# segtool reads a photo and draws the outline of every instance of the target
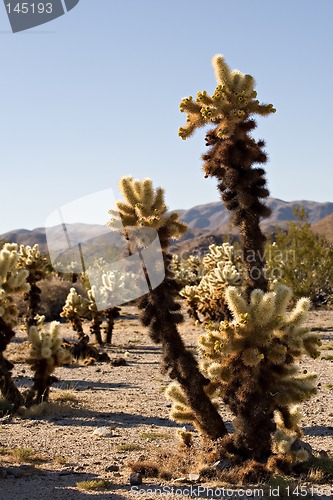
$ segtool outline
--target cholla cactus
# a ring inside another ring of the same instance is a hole
[[[11,340],[15,334],[13,328],[17,325],[18,319],[18,311],[14,300],[15,294],[20,293],[28,292],[30,286],[27,282],[28,270],[18,268],[19,259],[18,248],[17,244],[6,243],[0,251],[0,389],[6,400],[12,404],[14,412],[23,402],[23,398],[14,383],[11,377],[11,372],[13,365],[4,357],[3,353]]]
[[[149,327],[151,340],[156,343],[161,343],[163,348],[163,367],[165,371],[169,371],[171,378],[177,380],[185,394],[197,421],[206,434],[214,439],[221,437],[227,432],[223,421],[210,399],[205,392],[205,387],[209,382],[198,370],[197,362],[191,352],[187,350],[179,334],[177,325],[184,319],[179,312],[180,306],[176,301],[179,288],[171,273],[171,257],[168,252],[170,238],[179,238],[186,230],[186,225],[179,221],[177,212],[168,216],[162,188],[153,189],[152,180],[137,181],[130,177],[121,179],[120,188],[126,201],[117,203],[118,211],[110,211],[113,218],[108,225],[115,230],[123,230],[130,226],[140,227],[144,226],[156,229],[158,234],[162,250],[165,273],[165,279],[161,284],[140,299],[139,306],[142,311],[141,319],[144,325]]]
[[[58,380],[52,374],[56,368],[65,364],[69,364],[72,359],[71,355],[67,350],[62,347],[62,338],[60,334],[60,324],[54,320],[50,325],[47,332],[43,324],[44,320],[43,315],[36,318],[37,325],[30,326],[28,338],[31,344],[30,355],[28,361],[35,373],[33,380],[34,382],[33,387],[27,392],[26,399],[26,405],[29,406],[43,402],[48,400],[49,392],[51,385]]]
[[[244,265],[240,256],[238,255],[233,246],[228,243],[225,243],[219,246],[214,244],[209,247],[209,252],[203,259],[204,275],[198,285],[184,287],[179,294],[185,298],[189,307],[190,313],[195,319],[200,320],[200,316],[203,321],[221,321],[230,316],[225,300],[224,295],[225,288],[230,285],[237,286],[243,285],[244,281]]]
[[[255,85],[255,81],[251,75],[246,75],[237,70],[231,71],[229,67],[226,63],[222,55],[216,55],[213,59],[213,64],[218,85],[213,94],[209,96],[206,91],[198,92],[195,102],[191,96],[182,100],[180,106],[180,110],[187,113],[187,122],[186,126],[179,129],[179,134],[182,139],[190,137],[196,129],[208,123],[218,124],[216,131],[216,136],[221,139],[226,139],[231,137],[235,132],[238,126],[252,114],[258,114],[264,116],[276,111],[271,104],[261,104],[256,100],[257,94],[254,89]]]
[[[201,259],[197,256],[191,255],[186,259],[182,259],[177,255],[173,253],[171,263],[171,271],[173,274],[175,279],[179,285],[183,287],[196,285],[199,283],[204,272],[204,266]]]
[[[80,338],[84,336],[84,335],[81,317],[85,318],[88,314],[89,302],[88,300],[77,293],[76,288],[72,287],[66,299],[66,301],[60,316],[68,319],[72,325],[73,329],[77,332]]]
[[[178,220],[178,213],[167,214],[167,207],[164,201],[164,190],[160,187],[154,190],[151,179],[135,180],[131,177],[121,177],[119,184],[119,188],[124,198],[124,202],[117,202],[117,210],[110,210],[109,212],[112,216],[112,220],[107,224],[113,229],[121,230],[125,227],[130,226],[148,227],[156,230],[166,238],[178,239],[186,230],[186,225]]]
[[[28,333],[30,326],[35,325],[35,318],[38,312],[40,301],[41,290],[37,285],[38,282],[46,277],[47,273],[48,260],[40,253],[38,244],[35,244],[33,247],[21,245],[19,251],[20,259],[19,266],[27,270],[29,274],[28,273],[27,281],[30,285],[30,289],[25,295],[25,299],[27,302],[26,325],[27,331]]]
[[[225,403],[229,405],[236,417],[236,431],[229,444],[229,451],[240,454],[245,458],[267,459],[272,451],[272,434],[275,429],[274,417],[278,413],[285,432],[294,437],[300,435],[298,421],[294,415],[294,406],[310,398],[316,391],[316,375],[312,373],[300,374],[295,362],[302,354],[307,354],[314,358],[318,357],[320,341],[317,336],[303,326],[310,304],[309,299],[300,299],[292,311],[288,312],[287,308],[292,294],[288,287],[278,285],[274,291],[266,293],[258,289],[251,292],[250,301],[234,287],[228,287],[226,294],[226,300],[234,318],[233,322],[221,322],[218,329],[208,327],[206,334],[199,339],[202,354],[201,369],[214,384],[220,384],[220,392]]]
[[[268,197],[270,191],[266,188],[265,171],[261,168],[253,168],[254,163],[266,163],[267,157],[263,149],[265,144],[263,140],[257,141],[249,134],[257,126],[252,116],[256,114],[264,116],[276,111],[271,104],[260,104],[256,97],[254,89],[255,82],[252,76],[242,74],[237,70],[231,71],[221,55],[216,55],[213,60],[218,86],[211,97],[204,91],[198,93],[196,101],[190,98],[181,101],[180,110],[187,113],[187,125],[179,130],[179,134],[184,140],[188,137],[198,128],[210,123],[214,125],[214,129],[208,132],[206,136],[206,143],[210,148],[207,154],[203,155],[205,176],[215,176],[219,182],[218,187],[223,201],[227,209],[233,212],[232,220],[239,229],[241,238],[249,288],[260,288],[267,291],[268,283],[263,271],[265,264],[263,259],[265,238],[260,229],[260,219],[269,216],[272,211],[260,200]]]

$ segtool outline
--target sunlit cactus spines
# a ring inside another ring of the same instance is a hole
[[[26,395],[26,405],[30,406],[34,404],[39,404],[44,401],[48,401],[50,387],[58,379],[52,375],[56,368],[65,364],[69,364],[72,360],[72,356],[67,350],[62,347],[63,340],[61,335],[59,322],[53,321],[49,326],[47,330],[44,324],[44,317],[36,317],[36,324],[30,327],[28,336],[31,346],[28,362],[35,373],[33,379],[34,383],[31,389],[29,389]]]
[[[126,201],[117,203],[119,212],[115,211],[109,211],[113,217],[109,225],[114,230],[121,230],[121,225],[138,227],[151,227],[157,231],[162,251],[165,278],[163,282],[140,299],[138,305],[141,312],[141,320],[144,325],[149,328],[150,336],[154,343],[162,344],[163,356],[163,370],[169,373],[171,379],[177,381],[199,428],[213,440],[226,435],[226,428],[221,417],[205,391],[209,381],[199,371],[196,359],[191,352],[187,350],[176,326],[184,320],[180,310],[180,304],[176,301],[180,287],[175,280],[172,274],[172,258],[169,252],[169,240],[179,238],[186,230],[186,225],[180,221],[177,213],[169,214],[164,199],[164,192],[160,187],[155,190],[151,180],[136,181],[131,178],[121,178],[120,187]]]
[[[231,70],[225,61],[223,55],[216,55],[212,60],[218,85],[211,97],[206,91],[198,92],[195,101],[192,96],[182,99],[180,106],[180,111],[187,113],[187,124],[179,129],[179,134],[182,139],[186,139],[192,135],[196,129],[202,127],[208,123],[217,124],[216,134],[218,138],[226,138],[230,137],[234,134],[236,127],[250,116],[256,114],[264,116],[276,112],[272,104],[260,104],[256,98],[257,94],[255,90],[255,82],[252,76],[244,74],[237,70]]]
[[[121,201],[117,202],[117,210],[110,210],[109,212],[112,216],[112,220],[107,224],[113,229],[118,229],[122,230],[124,226],[130,226],[147,227],[159,230],[163,229],[166,237],[176,239],[186,232],[186,225],[180,221],[176,213],[171,214],[167,212],[167,207],[164,201],[164,190],[160,187],[155,190],[151,179],[136,180],[131,177],[122,177],[119,182],[119,187],[121,192],[124,197],[124,202]]]
[[[30,290],[25,294],[25,299],[27,303],[26,323],[27,333],[30,327],[35,324],[35,317],[38,313],[38,309],[41,299],[41,290],[38,286],[37,283],[46,277],[48,271],[47,267],[48,265],[48,261],[40,252],[38,244],[36,244],[32,247],[25,245],[20,245],[19,251],[20,259],[20,266],[28,271],[27,281],[30,285]]]

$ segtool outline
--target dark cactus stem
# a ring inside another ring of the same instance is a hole
[[[262,200],[270,195],[266,187],[265,170],[261,168],[253,168],[254,163],[263,164],[268,160],[263,150],[264,141],[256,141],[248,135],[256,126],[255,120],[247,120],[237,126],[233,136],[227,139],[218,138],[215,130],[209,132],[206,137],[207,144],[210,148],[207,154],[203,155],[204,169],[207,176],[216,176],[219,181],[218,188],[226,208],[232,212],[232,222],[239,228],[243,250],[243,258],[247,273],[247,291],[249,297],[253,289],[268,290],[268,281],[264,273],[265,261],[264,251],[265,239],[260,227],[261,219],[269,216],[271,212]],[[225,439],[226,450],[244,459],[254,459],[264,463],[271,454],[271,435],[275,429],[270,396],[267,392],[267,381],[273,372],[270,362],[262,362],[258,368],[246,367],[243,362],[241,356],[236,356],[231,365],[231,377],[223,395],[224,402],[229,405],[235,416],[235,434]]]
[[[120,309],[119,307],[111,307],[105,311],[106,318],[107,322],[107,324],[105,328],[105,343],[107,344],[111,344],[112,342],[112,336],[114,327],[114,323],[116,318],[119,317]]]
[[[34,384],[32,388],[28,392],[26,396],[26,405],[27,407],[44,402],[48,402],[50,388],[52,384],[58,380],[57,378],[49,374],[48,367],[48,359],[41,359],[32,363],[32,368],[35,372],[33,379]]]
[[[169,373],[170,378],[178,382],[186,395],[190,407],[194,413],[198,424],[205,435],[214,440],[225,436],[228,432],[220,415],[205,392],[204,388],[210,382],[200,372],[196,360],[191,352],[187,350],[176,326],[183,321],[183,316],[179,311],[181,306],[175,301],[179,288],[170,271],[171,258],[166,252],[168,245],[168,239],[163,227],[159,232],[160,241],[162,246],[166,275],[164,281],[156,288],[139,300],[139,309],[143,310],[141,316],[142,323],[150,329],[150,337],[155,344],[162,344],[163,370]]]
[[[33,274],[30,274],[27,279],[27,281],[30,285],[30,290],[25,294],[24,299],[27,303],[27,312],[25,320],[26,326],[26,330],[28,333],[30,327],[37,324],[35,317],[38,313],[41,300],[41,289],[37,286],[35,278]]]
[[[91,333],[95,335],[96,342],[102,347],[103,343],[101,335],[101,326],[103,319],[103,317],[101,313],[95,313],[92,319],[92,321],[90,329]]]
[[[9,327],[0,316],[0,389],[3,396],[12,406],[13,413],[20,407],[20,406],[24,404],[24,399],[20,392],[17,388],[12,378],[12,374],[13,364],[8,361],[4,356],[3,353],[13,337],[14,337],[15,333],[10,326]]]
[[[257,126],[254,120],[248,120],[238,125],[232,138],[222,139],[216,136],[216,129],[206,133],[206,143],[211,149],[203,156],[204,164],[204,171],[207,176],[215,176],[219,181],[218,187],[223,202],[228,210],[232,212],[233,223],[239,228],[243,250],[243,257],[247,272],[248,293],[257,287],[267,292],[268,282],[264,272],[265,263],[264,248],[266,238],[263,234],[260,227],[260,219],[270,216],[271,212],[269,208],[262,200],[269,196],[269,192],[266,187],[265,172],[263,168],[253,168],[254,163],[264,164],[268,159],[263,149],[264,141],[256,141],[247,134]]]
[[[267,397],[267,381],[272,375],[272,366],[268,363],[263,367],[254,368],[245,366],[242,361],[241,355],[237,355],[230,366],[232,376],[229,384],[223,395],[223,400],[230,408],[236,417],[234,421],[235,433],[231,436],[227,445],[226,450],[242,458],[243,460],[254,459],[261,462],[265,462],[271,454],[271,434],[275,431],[276,426],[273,420],[274,414],[273,406],[270,398]],[[244,385],[244,380],[250,381]]]

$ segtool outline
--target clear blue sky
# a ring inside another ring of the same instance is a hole
[[[277,114],[259,120],[258,135],[266,140],[270,160],[267,166],[267,175],[272,196],[286,200],[305,199],[320,201],[333,201],[332,185],[333,45],[333,0],[255,0],[251,1],[210,0],[206,2],[194,0],[82,0],[71,12],[44,26],[18,34],[11,34],[4,6],[0,5],[1,76],[0,81],[0,128],[1,201],[0,234],[13,229],[43,226],[48,215],[59,206],[99,190],[116,188],[120,175],[132,175],[137,178],[150,177],[165,188],[167,202],[171,209],[188,207],[219,200],[214,180],[203,179],[200,156],[205,150],[203,130],[187,141],[182,141],[176,133],[186,117],[178,109],[181,98],[205,89],[212,93],[216,84],[210,60],[215,53],[222,53],[231,67],[252,74],[257,82],[258,98],[264,102],[272,102],[277,109]]]

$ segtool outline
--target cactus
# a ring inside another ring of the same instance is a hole
[[[218,246],[214,244],[209,247],[209,252],[203,259],[204,275],[198,285],[186,286],[180,291],[180,295],[185,298],[191,311],[191,315],[198,320],[202,317],[202,321],[221,321],[225,319],[230,319],[230,312],[227,307],[224,296],[224,290],[229,285],[242,286],[244,278],[244,266],[240,257],[229,243]]]
[[[304,453],[295,454],[294,440],[300,435],[298,419],[294,417],[292,406],[305,400],[315,393],[315,374],[299,375],[295,360],[305,352],[315,358],[318,354],[318,338],[302,326],[311,302],[302,298],[291,312],[286,312],[292,292],[288,288],[280,285],[271,291],[265,273],[264,244],[265,238],[260,228],[260,220],[271,213],[263,201],[269,194],[266,184],[264,169],[252,167],[255,163],[264,164],[267,159],[263,140],[256,141],[249,133],[257,126],[251,115],[267,115],[275,111],[272,105],[263,105],[257,100],[252,77],[230,69],[220,54],[213,59],[218,85],[213,95],[209,96],[205,91],[198,93],[196,101],[191,98],[181,101],[180,110],[187,113],[187,125],[179,130],[179,135],[185,140],[199,127],[212,123],[215,128],[207,133],[205,141],[210,150],[203,156],[205,176],[214,176],[219,180],[218,188],[226,208],[233,213],[232,221],[239,228],[247,280],[244,292],[237,287],[228,287],[225,291],[225,298],[233,317],[233,321],[223,321],[218,326],[208,325],[206,334],[200,338],[202,357],[200,367],[204,374],[212,383],[206,387],[213,400],[220,394],[236,416],[234,421],[235,433],[224,437],[220,443],[221,456],[234,459],[236,463],[254,460],[253,473],[260,471],[255,464],[264,463],[269,467],[280,467],[306,458]],[[181,401],[182,394],[171,388],[170,396],[174,399],[174,417],[183,423],[187,416],[193,422],[194,415],[189,414],[189,405]]]
[[[66,299],[66,301],[60,316],[68,319],[72,326],[74,331],[78,333],[79,338],[83,338],[84,334],[81,317],[86,318],[88,311],[88,307],[89,301],[76,292],[76,288],[72,287]]]
[[[209,326],[206,333],[199,340],[202,355],[200,367],[205,375],[215,384],[220,384],[220,395],[236,416],[235,423],[236,431],[228,445],[227,449],[231,452],[240,454],[244,458],[266,459],[274,452],[282,449],[276,443],[282,434],[276,430],[275,419],[279,413],[282,430],[294,439],[300,436],[298,422],[293,416],[293,406],[301,403],[316,393],[316,377],[314,373],[300,374],[295,362],[302,354],[307,354],[314,358],[318,356],[320,342],[316,336],[303,326],[310,304],[309,299],[300,299],[292,311],[288,312],[287,308],[291,295],[291,290],[286,286],[278,285],[275,290],[265,293],[258,289],[251,292],[250,301],[234,287],[228,287],[226,294],[226,299],[234,318],[233,322],[221,322],[218,329]],[[275,432],[272,443],[271,436]]]
[[[14,412],[24,402],[23,398],[13,381],[11,372],[13,365],[5,358],[3,354],[7,346],[15,334],[14,329],[18,322],[18,312],[14,300],[15,294],[20,293],[28,292],[29,288],[29,284],[27,283],[28,271],[24,269],[18,268],[19,258],[18,247],[16,244],[6,243],[0,251],[0,389],[4,397],[13,407]]]
[[[72,359],[71,355],[67,350],[62,347],[62,338],[60,335],[60,324],[54,320],[49,326],[48,332],[43,325],[44,320],[43,316],[37,316],[36,321],[37,324],[30,327],[28,336],[31,344],[30,355],[28,361],[35,373],[33,379],[34,383],[31,389],[27,391],[26,398],[26,405],[30,406],[34,404],[38,404],[48,401],[50,386],[59,379],[52,375],[56,368],[65,364],[69,364]]]
[[[195,414],[198,425],[211,438],[216,439],[226,434],[226,428],[221,417],[205,391],[205,387],[209,382],[199,371],[197,362],[191,352],[187,350],[179,334],[177,326],[183,319],[179,311],[180,305],[175,301],[179,288],[171,273],[171,257],[168,252],[169,238],[178,239],[186,230],[186,225],[179,220],[177,213],[168,214],[162,187],[154,190],[151,179],[145,179],[141,181],[135,180],[131,177],[125,177],[120,180],[120,189],[126,201],[117,203],[118,211],[110,211],[112,218],[108,225],[114,230],[126,230],[128,226],[145,227],[156,229],[159,237],[163,255],[165,274],[165,279],[161,284],[140,299],[138,308],[142,310],[141,319],[142,323],[149,328],[150,336],[154,343],[162,343],[163,355],[163,369],[168,372],[171,378],[177,380],[185,394],[187,400],[192,412]]]
[[[263,271],[264,265],[264,248],[265,238],[260,229],[260,219],[270,215],[270,210],[261,200],[267,198],[269,194],[264,176],[266,172],[261,168],[254,168],[253,164],[258,163],[263,164],[268,160],[263,148],[265,144],[262,140],[257,141],[249,134],[257,125],[251,116],[256,114],[265,116],[276,111],[271,104],[260,104],[256,97],[256,93],[254,89],[255,82],[252,76],[243,74],[236,70],[232,71],[225,62],[222,55],[216,55],[213,60],[218,85],[213,95],[209,96],[205,91],[198,93],[195,101],[191,98],[183,99],[180,105],[180,110],[187,113],[187,125],[179,130],[179,135],[184,139],[188,138],[196,129],[210,123],[216,127],[206,134],[206,143],[211,149],[203,156],[205,176],[215,176],[219,182],[218,187],[221,193],[222,199],[227,209],[233,212],[233,221],[240,231],[244,255],[244,260],[247,271],[249,293],[254,287],[267,291],[268,283]]]
[[[26,325],[27,333],[31,325],[37,324],[35,318],[38,313],[38,308],[41,301],[41,291],[37,284],[40,280],[45,278],[47,274],[47,268],[48,262],[46,258],[40,253],[38,245],[37,243],[33,247],[21,245],[19,250],[20,260],[19,265],[29,272],[27,279],[27,281],[30,285],[30,289],[25,295],[25,301],[27,302]]]

